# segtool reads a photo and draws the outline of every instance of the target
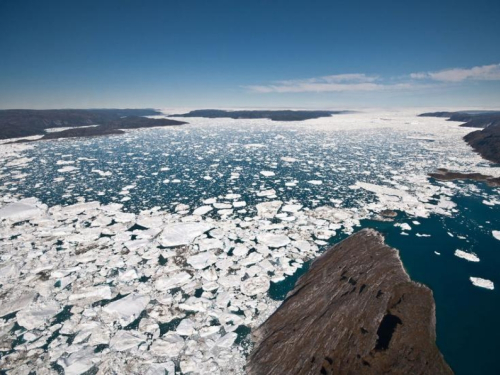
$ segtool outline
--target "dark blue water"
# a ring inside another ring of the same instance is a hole
[[[500,270],[500,242],[492,236],[491,231],[500,228],[500,206],[485,206],[478,197],[463,197],[454,198],[460,211],[458,216],[450,218],[439,216],[433,216],[428,219],[418,220],[422,225],[416,226],[407,220],[413,229],[408,236],[401,235],[401,230],[390,223],[364,221],[363,225],[375,228],[384,233],[388,244],[400,250],[400,255],[406,269],[413,280],[424,283],[433,290],[436,303],[437,329],[437,344],[448,362],[456,374],[471,375],[500,374],[500,359],[498,355],[500,332],[500,326],[498,321],[500,310]],[[495,281],[495,290],[489,290],[473,286],[468,276],[475,276]],[[479,263],[469,262],[454,255],[456,248],[475,252],[481,258]],[[417,232],[431,235],[431,237],[416,237]],[[480,183],[480,189],[490,189]],[[465,236],[466,240],[459,239],[456,235]],[[448,232],[453,233],[454,237],[449,236]],[[436,256],[435,251],[441,254]]]

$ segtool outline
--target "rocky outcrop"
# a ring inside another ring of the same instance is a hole
[[[0,139],[18,138],[44,134],[44,139],[49,139],[106,135],[124,133],[118,129],[134,129],[161,126],[181,125],[187,123],[170,119],[147,118],[143,116],[162,115],[158,111],[151,109],[72,109],[68,110],[0,110]],[[76,128],[46,134],[45,130],[51,128],[66,128],[68,127]],[[100,125],[92,128],[84,128],[93,125]]]
[[[202,109],[200,110],[195,110],[188,113],[171,115],[170,117],[193,117],[216,118],[248,119],[269,119],[273,121],[301,121],[325,117],[329,117],[332,115],[350,113],[350,111],[332,111],[310,110],[245,110],[231,111],[211,109]]]
[[[479,131],[475,131],[466,135],[464,139],[470,146],[484,158],[488,160],[492,161],[496,163],[500,163],[500,124],[494,126],[490,126],[484,129]]]
[[[404,269],[397,251],[384,244],[382,235],[372,229],[364,229],[329,249],[312,264],[308,272],[302,276],[281,306],[253,335],[255,346],[248,360],[247,373],[253,374],[453,374],[435,344],[435,306],[431,290],[425,286],[411,281]]]
[[[428,175],[438,180],[446,181],[457,180],[472,180],[485,183],[488,185],[493,187],[500,186],[500,178],[486,175],[479,173],[469,173],[453,172],[448,170],[444,168],[440,168],[435,172]]]
[[[500,163],[500,111],[462,111],[460,112],[442,112],[424,113],[418,116],[425,117],[449,117],[449,121],[457,121],[464,122],[461,127],[483,128],[483,130],[473,131],[462,138],[478,153],[485,159],[496,163]]]

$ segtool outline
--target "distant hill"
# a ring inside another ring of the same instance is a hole
[[[147,127],[177,125],[185,124],[185,122],[167,119],[151,119],[141,116],[149,116],[162,114],[154,109],[87,109],[37,110],[14,110],[0,110],[0,139],[4,139],[24,137],[38,135],[44,135],[44,139],[52,139],[67,136],[70,134],[81,134],[76,136],[86,136],[82,134],[101,135],[112,134],[117,134],[117,131],[110,131],[113,129],[127,129]],[[90,129],[78,131],[72,129],[62,132],[46,133],[44,129],[54,128],[81,127],[90,125],[100,125]]]
[[[185,114],[179,114],[171,115],[171,117],[192,117],[215,118],[249,119],[269,119],[275,121],[300,121],[325,117],[330,117],[331,115],[349,113],[349,111],[342,111],[300,110],[243,110],[231,111],[211,109],[203,109],[199,110],[195,110]]]
[[[418,115],[421,117],[448,117],[450,122],[451,121],[465,122],[465,124],[459,126],[466,127],[485,128],[489,126],[496,125],[500,125],[500,111],[460,111],[458,112],[439,112],[425,113]]]
[[[483,128],[483,130],[474,131],[466,135],[464,139],[470,146],[484,158],[496,163],[500,163],[500,111],[460,111],[456,112],[438,112],[421,114],[422,117],[449,117],[449,121],[455,121],[466,122],[460,126],[464,127]]]

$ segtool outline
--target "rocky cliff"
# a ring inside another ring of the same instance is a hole
[[[301,277],[282,305],[253,335],[255,346],[249,358],[246,370],[250,374],[453,374],[443,357],[435,344],[435,306],[431,290],[425,286],[411,281],[402,264],[397,251],[384,244],[382,235],[373,230],[365,229],[329,249],[312,264],[308,272]]]

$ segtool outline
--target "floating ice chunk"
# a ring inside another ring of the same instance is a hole
[[[37,328],[41,329],[48,321],[50,319],[58,313],[61,309],[60,305],[53,301],[46,304],[38,305],[33,305],[29,308],[24,310],[19,311],[16,316],[18,324],[28,330],[31,330]]]
[[[204,215],[213,210],[212,206],[206,205],[204,206],[199,207],[193,211],[193,215],[198,215],[200,216]]]
[[[494,283],[491,281],[486,279],[475,277],[470,277],[470,281],[474,284],[473,285],[491,290],[494,290]]]
[[[63,168],[56,170],[60,173],[63,173],[72,172],[72,171],[80,169],[78,167],[70,166],[64,166]]]
[[[14,264],[0,264],[0,279],[7,279],[18,276],[18,271],[19,273],[17,266]]]
[[[243,146],[246,148],[263,148],[267,147],[263,144],[247,144]]]
[[[307,181],[307,183],[314,185],[321,185],[323,182],[320,180],[309,180],[311,181]]]
[[[110,303],[103,308],[103,311],[111,317],[115,319],[123,326],[125,326],[133,322],[141,313],[145,309],[151,299],[148,296],[139,294],[132,293],[116,301]]]
[[[57,363],[64,369],[64,375],[79,375],[84,373],[91,369],[94,365],[94,361],[96,356],[93,347],[86,347],[71,353],[68,357],[59,359]]]
[[[148,375],[157,375],[174,374],[175,372],[175,364],[172,360],[164,363],[149,363],[143,364],[148,367],[147,368],[143,374]],[[160,354],[156,354],[159,356],[164,357],[164,353]]]
[[[258,294],[267,292],[270,287],[270,281],[268,277],[262,276],[252,277],[247,279],[242,282],[241,287],[241,292],[248,296],[253,296]]]
[[[496,230],[492,231],[492,233],[493,237],[497,239],[498,240],[500,240],[500,231],[494,231]]]
[[[292,157],[281,157],[281,160],[287,162],[295,162],[298,160]]]
[[[183,204],[178,204],[175,208],[175,212],[187,211],[190,208],[189,205]]]
[[[309,242],[304,240],[298,240],[293,242],[293,245],[302,252],[307,252],[311,251],[311,246]]]
[[[9,204],[1,208],[0,209],[0,219],[6,219],[22,221],[30,219],[40,215],[45,211],[41,208],[41,204],[36,200],[30,199],[26,199],[13,203]]]
[[[184,302],[185,303],[179,304],[179,308],[183,310],[190,311],[203,312],[207,311],[208,308],[211,303],[208,299],[204,298],[190,297]]]
[[[155,284],[156,289],[161,290],[166,290],[182,286],[188,283],[192,276],[188,273],[183,271],[176,274],[162,277],[157,280]]]
[[[245,256],[248,252],[249,251],[248,247],[242,244],[237,244],[233,250],[233,255],[239,257]]]
[[[103,171],[96,169],[92,169],[92,171],[91,172],[99,174],[99,176],[104,177],[108,177],[112,175],[112,172],[108,171]]]
[[[195,331],[194,326],[194,322],[190,319],[183,319],[178,326],[176,330],[176,333],[182,336],[188,336],[192,335]]]
[[[291,205],[287,205],[283,206],[281,210],[284,212],[296,213],[296,212],[300,211],[300,210],[303,206],[300,204],[289,204]]]
[[[276,176],[275,175],[275,173],[271,171],[262,171],[259,173],[266,177]]]
[[[271,248],[276,248],[283,247],[289,244],[291,242],[290,241],[289,237],[283,234],[264,233],[257,236],[257,240],[258,242],[267,246]]]
[[[269,201],[271,202],[266,202],[260,203],[256,205],[257,212],[259,217],[266,218],[273,218],[277,213],[283,202],[279,201]]]
[[[233,205],[234,208],[239,208],[244,207],[246,206],[246,202],[244,201],[236,201],[238,202],[234,202]]]
[[[412,229],[410,225],[406,223],[398,223],[394,224],[394,226],[399,227],[403,230],[411,231],[410,230]]]
[[[124,351],[129,350],[138,346],[142,343],[146,341],[146,336],[136,331],[120,330],[111,338],[110,343],[110,348],[117,351]]]
[[[206,199],[202,202],[206,205],[210,205],[216,203],[217,199],[215,198],[208,198],[210,199]]]
[[[230,332],[220,338],[216,343],[217,346],[223,348],[230,348],[234,343],[237,338],[238,335],[237,334],[233,332]]]
[[[23,309],[29,305],[34,299],[37,295],[36,291],[29,290],[25,290],[21,288],[14,288],[7,292],[2,292],[2,296],[0,298],[0,316],[4,316]]]
[[[111,288],[107,285],[102,286],[90,287],[79,290],[78,293],[74,293],[69,296],[69,301],[75,303],[89,304],[100,300],[107,299],[111,299],[112,297]]]
[[[256,195],[259,197],[265,197],[274,196],[276,195],[276,191],[273,189],[268,189],[270,190],[265,190],[257,192]]]
[[[213,326],[211,326],[202,328],[199,333],[200,333],[200,337],[205,338],[205,337],[209,337],[219,332],[221,328],[221,326],[217,325]]]
[[[230,209],[232,208],[232,204],[230,203],[215,203],[213,204],[214,208],[219,209]]]
[[[172,224],[164,228],[160,240],[160,245],[167,247],[172,247],[186,245],[190,244],[194,239],[213,228],[213,225],[206,223],[175,223],[177,224]]]
[[[191,265],[193,268],[201,270],[213,264],[217,261],[217,258],[213,253],[209,252],[204,252],[188,257],[187,259],[187,263]]]
[[[460,258],[465,259],[472,262],[479,262],[480,260],[477,256],[477,255],[460,250],[457,249],[454,254],[456,256]]]
[[[171,358],[177,357],[182,350],[184,346],[184,339],[178,334],[171,332],[169,332],[161,338],[154,341],[150,349],[151,352],[155,355],[163,357],[165,356]]]

